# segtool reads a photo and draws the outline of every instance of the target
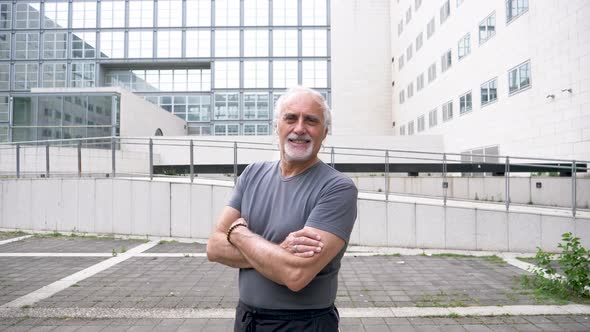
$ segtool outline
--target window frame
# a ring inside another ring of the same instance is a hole
[[[498,77],[495,77],[485,82],[480,85],[480,103],[482,107],[486,106],[495,102],[497,102],[498,98]],[[490,98],[491,94],[491,90],[490,85],[491,83],[495,83],[495,97],[492,101]],[[484,96],[483,92],[485,88],[487,90],[486,95],[487,97],[485,103],[484,100]]]

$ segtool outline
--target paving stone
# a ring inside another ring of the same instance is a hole
[[[145,242],[143,241],[107,238],[81,237],[76,237],[60,236],[58,237],[31,237],[23,240],[10,243],[0,246],[0,252],[16,252],[29,253],[33,252],[56,253],[112,253],[113,249],[119,252],[125,251]]]

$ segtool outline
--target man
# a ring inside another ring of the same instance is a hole
[[[281,158],[278,162],[255,163],[247,167],[239,178],[229,203],[222,213],[206,247],[209,260],[239,268],[239,285],[240,299],[236,311],[235,331],[337,331],[339,317],[334,305],[337,288],[337,274],[356,216],[357,189],[351,180],[318,159],[321,144],[327,135],[331,119],[330,111],[322,95],[311,89],[297,87],[290,90],[277,101],[274,114],[275,129],[279,139]]]

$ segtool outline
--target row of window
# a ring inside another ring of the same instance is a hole
[[[38,32],[0,32],[0,59],[40,59],[63,59],[68,57],[75,58],[147,58],[213,57],[298,57],[324,57],[328,55],[328,31],[324,29],[287,29],[267,30],[253,29],[243,30],[231,29],[229,30],[199,30],[183,31],[179,30],[151,31],[141,30],[127,31],[103,31],[99,33],[86,31],[66,32],[46,32],[42,34]],[[211,45],[212,38],[215,46],[213,53]],[[301,39],[301,48],[298,47]],[[100,46],[96,45],[99,40]]]
[[[214,80],[213,88],[217,89],[260,88],[286,88],[300,84],[314,88],[328,88],[328,62],[324,60],[299,60],[275,61],[253,60],[251,61],[216,61],[213,66]],[[0,90],[26,90],[38,87],[90,87],[97,86],[97,65],[92,62],[50,62],[40,63],[18,62],[12,65],[0,62]],[[105,82],[106,86],[122,86],[133,90],[144,89],[144,91],[208,91],[212,88],[211,83],[211,70],[154,70],[142,71],[138,70],[125,73],[105,73]]]
[[[530,60],[513,68],[508,71],[508,79],[509,95],[512,95],[531,86],[531,73]],[[493,78],[480,85],[480,99],[482,107],[494,102],[498,99],[498,78]],[[407,125],[401,125],[399,132],[400,135],[413,135],[415,132],[415,122],[417,132],[421,132],[426,129],[425,122],[425,115],[421,115],[415,120],[409,121]],[[471,90],[459,96],[459,114],[462,115],[473,110],[473,95]],[[442,121],[446,122],[453,119],[453,100],[443,103],[441,109],[442,117]],[[437,126],[439,117],[438,112],[436,108],[428,112],[428,128],[432,128]]]
[[[206,0],[130,0],[126,2],[122,0],[82,1],[63,1],[27,2],[13,4],[8,2],[0,2],[0,29],[15,29],[92,28],[158,27],[201,26],[295,26],[299,25],[314,26],[327,25],[327,0],[321,0]],[[243,2],[243,16],[240,7]],[[298,17],[301,10],[301,18]]]
[[[246,123],[242,124],[236,123],[223,123],[219,124],[210,125],[188,126],[188,135],[205,136],[213,135],[220,136],[225,136],[252,135],[263,136],[270,135],[270,131],[271,125],[268,123]]]

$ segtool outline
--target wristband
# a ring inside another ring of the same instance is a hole
[[[230,236],[233,230],[240,226],[248,227],[247,226],[247,224],[241,222],[236,224],[235,224],[231,226],[228,230],[226,234],[227,241],[231,244],[233,245],[230,239]]]

